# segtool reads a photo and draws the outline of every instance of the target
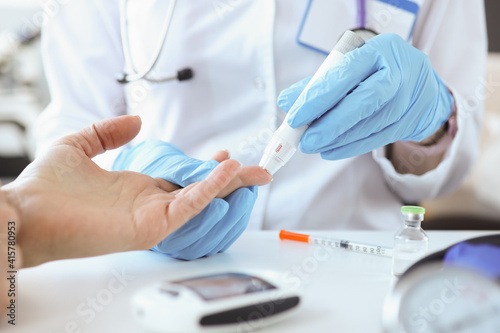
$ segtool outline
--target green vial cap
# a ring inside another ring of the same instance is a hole
[[[404,214],[413,214],[417,215],[421,214],[425,214],[425,208],[417,206],[402,206],[401,208],[401,212]]]

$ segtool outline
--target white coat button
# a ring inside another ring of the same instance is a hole
[[[257,90],[264,91],[266,89],[266,85],[264,80],[262,78],[258,77],[254,79],[254,84]]]

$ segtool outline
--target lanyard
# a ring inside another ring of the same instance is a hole
[[[366,0],[356,0],[357,2],[357,21],[356,21],[358,29],[359,28],[366,28]]]

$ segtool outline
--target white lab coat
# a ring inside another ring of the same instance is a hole
[[[124,114],[139,114],[143,121],[142,130],[132,144],[151,138],[158,138],[175,144],[188,155],[207,160],[216,150],[229,149],[233,157],[246,165],[257,164],[272,133],[285,115],[275,104],[279,92],[299,80],[314,73],[324,59],[324,55],[297,44],[296,35],[307,5],[308,0],[254,0],[178,1],[172,24],[155,75],[160,76],[172,74],[184,67],[194,68],[194,79],[183,82],[149,83],[141,81],[124,86],[117,83],[113,77],[125,67],[120,35],[118,0],[73,0],[64,5],[45,27],[43,35],[43,53],[52,101],[38,120],[36,135],[39,152],[43,151],[53,140],[102,119]],[[259,188],[259,196],[251,216],[249,229],[395,229],[401,222],[399,209],[403,201],[416,202],[448,193],[457,188],[470,170],[478,152],[478,141],[483,103],[484,77],[486,54],[486,36],[483,2],[479,0],[425,0],[418,17],[413,36],[413,44],[429,56],[433,66],[454,93],[458,106],[458,132],[444,159],[437,168],[421,176],[398,174],[384,154],[384,148],[364,155],[339,161],[324,161],[317,155],[307,155],[299,152],[276,174],[272,184]],[[142,69],[151,59],[154,49],[159,41],[168,2],[157,0],[131,0],[129,12],[131,49],[137,68]],[[328,32],[339,36],[355,24],[355,0],[336,0],[342,10],[352,17],[352,25],[340,24],[335,31]],[[109,152],[98,159],[99,164],[109,167],[118,152]]]

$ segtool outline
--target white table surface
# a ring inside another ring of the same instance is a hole
[[[20,271],[18,275],[17,323],[15,327],[5,325],[5,320],[1,321],[0,331],[13,332],[143,332],[131,316],[130,300],[134,292],[154,281],[224,271],[259,270],[271,270],[293,284],[301,283],[304,293],[300,310],[288,320],[263,329],[258,332],[382,332],[381,319],[384,298],[395,281],[391,274],[391,259],[347,252],[343,250],[332,251],[327,256],[312,245],[290,241],[280,241],[277,231],[245,232],[226,253],[189,262],[174,260],[150,251],[121,253],[91,258],[59,261]],[[392,246],[393,233],[382,231],[338,231],[334,232],[314,232],[314,234],[383,245]],[[487,232],[435,231],[428,233],[430,241],[430,251],[437,251],[455,242],[491,233]]]

